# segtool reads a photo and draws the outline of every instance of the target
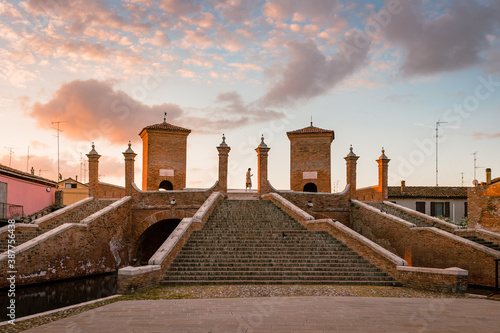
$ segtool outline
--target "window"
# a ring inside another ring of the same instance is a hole
[[[65,183],[65,188],[77,188],[77,184],[69,183]]]
[[[464,217],[467,217],[468,215],[468,202],[464,202]]]
[[[435,216],[450,217],[450,202],[431,202],[431,216]]]
[[[425,214],[426,204],[425,202],[416,202],[416,211],[420,212]]]
[[[173,190],[173,185],[170,181],[166,180],[165,180],[161,182],[159,186],[159,189],[168,190]]]

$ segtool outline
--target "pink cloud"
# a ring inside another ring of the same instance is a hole
[[[160,105],[148,106],[134,99],[122,91],[113,89],[113,83],[94,80],[81,81],[76,80],[64,84],[56,91],[51,100],[45,103],[38,102],[32,105],[30,116],[36,119],[38,125],[42,128],[51,129],[51,122],[59,120],[67,121],[65,135],[71,139],[90,142],[105,139],[112,143],[123,144],[136,137],[141,128],[152,123],[159,123],[164,112],[168,112],[169,119],[175,120],[184,112],[178,105],[165,103]]]
[[[475,139],[480,140],[493,139],[500,138],[500,133],[496,133],[492,134],[480,132],[475,132],[473,135]]]

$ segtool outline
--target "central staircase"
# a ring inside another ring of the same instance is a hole
[[[390,276],[377,268],[362,257],[326,232],[320,231],[308,231],[299,223],[269,201],[261,200],[224,200],[218,203],[205,225],[200,231],[194,231],[163,277],[161,284],[166,285],[229,284],[333,284],[356,285],[374,285],[383,286],[399,284]]]

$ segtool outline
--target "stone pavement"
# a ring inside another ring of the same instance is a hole
[[[500,332],[500,302],[478,299],[432,298],[387,298],[365,297],[324,297],[280,297],[166,300],[121,301],[35,328],[25,332],[77,333],[90,332],[205,332],[345,332]]]

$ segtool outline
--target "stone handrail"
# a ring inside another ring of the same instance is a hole
[[[381,212],[380,210],[374,207],[357,200],[351,198],[351,202],[375,213],[384,215],[387,218],[394,221],[395,222],[405,225],[407,227],[416,227],[416,225],[393,215]]]
[[[263,200],[269,200],[288,214],[300,222],[314,220],[314,217],[284,198],[276,193],[269,193],[261,196]]]

